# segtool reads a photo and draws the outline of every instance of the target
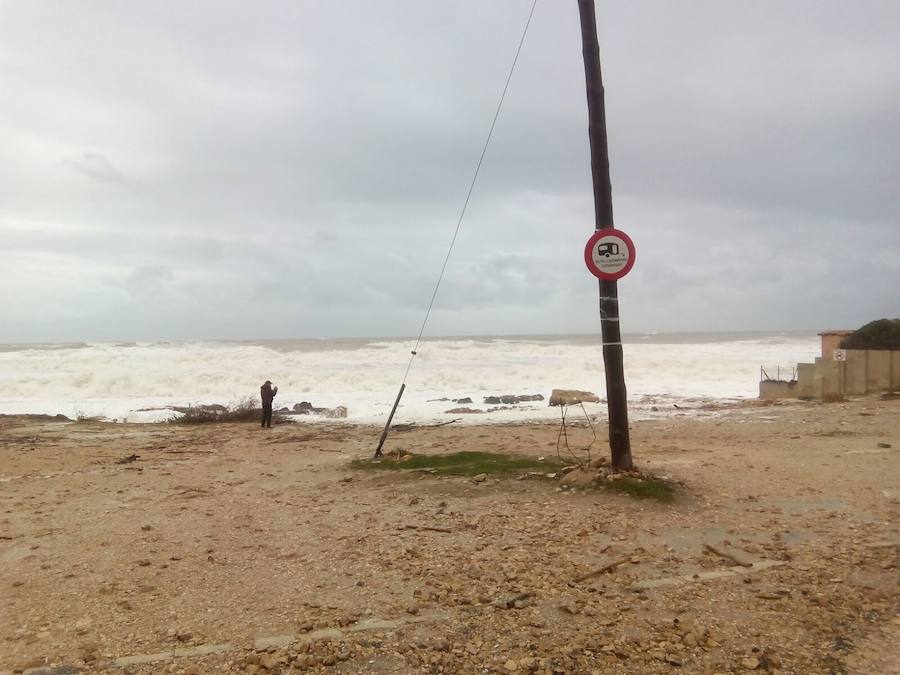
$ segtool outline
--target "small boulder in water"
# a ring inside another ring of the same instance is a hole
[[[293,414],[297,414],[308,415],[312,414],[319,415],[326,418],[347,418],[347,408],[344,406],[338,406],[334,408],[327,408],[315,407],[310,402],[304,401],[293,406]]]
[[[515,404],[532,401],[540,401],[544,400],[543,394],[535,394],[533,395],[512,395],[488,396],[483,398],[483,403],[492,405],[507,404],[505,405]]]

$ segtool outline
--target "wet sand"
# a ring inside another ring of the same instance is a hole
[[[675,503],[661,504],[608,491],[565,489],[565,478],[485,480],[353,471],[348,462],[371,454],[381,429],[332,423],[280,425],[264,431],[251,424],[131,425],[1,418],[0,434],[0,671],[65,665],[87,672],[423,672],[708,673],[756,670],[791,673],[900,673],[900,401],[869,398],[844,403],[759,405],[632,424],[634,461],[642,470],[669,477],[681,486]],[[555,457],[558,429],[556,423],[420,428],[390,436],[387,447],[430,453],[480,449]],[[574,447],[590,441],[588,428],[570,429]],[[612,569],[580,582],[573,581],[612,562]],[[603,441],[594,446],[594,455],[609,452]]]

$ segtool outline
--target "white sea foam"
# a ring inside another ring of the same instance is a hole
[[[143,408],[163,408],[201,403],[227,404],[258,393],[259,384],[269,378],[279,386],[277,406],[309,401],[318,407],[348,406],[349,421],[383,423],[390,409],[409,359],[412,342],[400,340],[288,340],[257,342],[179,342],[113,343],[0,347],[0,413],[38,413],[97,416],[130,421],[150,421],[172,416],[169,410],[139,411]],[[571,336],[567,337],[465,338],[429,339],[421,344],[407,380],[407,388],[395,421],[424,421],[451,417],[444,412],[458,405],[433,399],[473,398],[472,408],[487,409],[482,397],[493,395],[550,393],[553,388],[583,389],[605,394],[602,354],[597,337]],[[624,344],[626,379],[635,418],[689,399],[751,398],[757,396],[760,366],[789,370],[799,362],[812,360],[820,348],[815,333],[761,334],[636,335]],[[466,417],[473,422],[555,418],[560,413],[543,402]],[[590,411],[603,414],[606,406],[596,405]]]

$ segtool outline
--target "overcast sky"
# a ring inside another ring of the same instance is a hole
[[[415,335],[418,331],[523,28],[532,0],[191,2],[0,0],[0,341]],[[617,1],[597,3],[607,107],[616,224],[635,240],[638,263],[619,284],[623,331],[854,328],[876,317],[900,317],[900,3],[893,0]],[[597,282],[583,265],[583,247],[594,226],[583,69],[576,0],[540,0],[425,335],[597,332]]]

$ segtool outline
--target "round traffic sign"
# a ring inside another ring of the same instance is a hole
[[[614,229],[596,230],[587,242],[584,253],[585,263],[592,274],[600,279],[612,281],[620,279],[630,271],[635,261],[635,247],[629,236],[620,230]]]

